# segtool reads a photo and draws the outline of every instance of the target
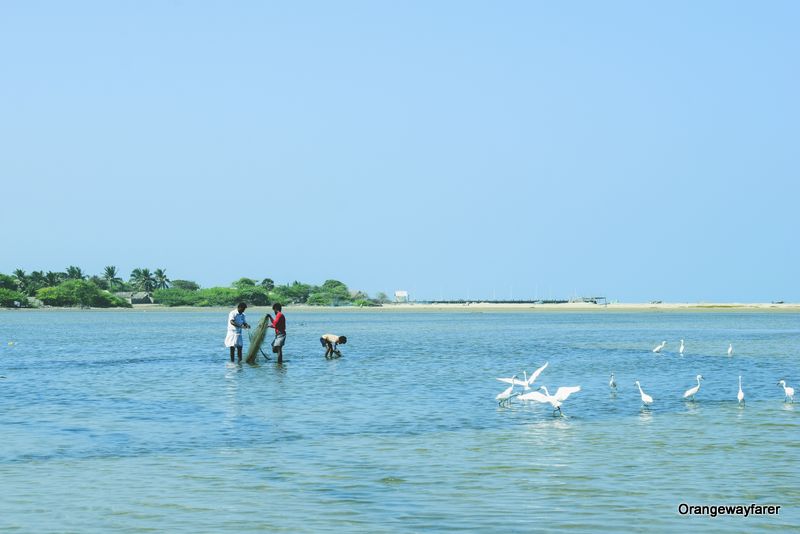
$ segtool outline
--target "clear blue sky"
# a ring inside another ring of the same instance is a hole
[[[427,2],[201,2],[195,1],[107,2],[0,2],[0,272],[62,269],[74,264],[93,274],[113,264],[126,276],[134,267],[166,268],[168,276],[224,286],[240,276],[320,283],[331,277],[370,293],[406,289],[416,298],[605,296],[621,301],[799,301],[798,207],[800,6],[797,2]]]

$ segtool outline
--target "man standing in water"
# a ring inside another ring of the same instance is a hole
[[[276,303],[271,307],[276,314],[274,319],[268,315],[271,324],[267,327],[275,329],[275,337],[272,343],[272,347],[273,353],[277,353],[278,356],[277,363],[282,365],[282,349],[285,343],[286,335],[286,322],[284,314],[282,312],[282,307],[280,303]]]
[[[243,341],[242,336],[242,328],[250,329],[250,325],[246,321],[244,312],[247,307],[246,303],[240,302],[237,307],[229,313],[228,320],[227,335],[225,339],[225,346],[230,348],[230,360],[234,363],[234,353],[238,351],[238,361],[241,362],[242,358]]]

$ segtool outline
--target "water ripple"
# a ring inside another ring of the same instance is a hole
[[[15,338],[16,344],[0,350],[0,433],[0,469],[5,495],[0,502],[0,529],[45,532],[168,531],[172,532],[347,531],[382,532],[535,530],[543,532],[615,530],[672,531],[701,526],[726,531],[790,528],[800,524],[800,480],[796,472],[800,409],[783,401],[779,377],[798,387],[799,316],[795,314],[743,313],[482,313],[290,313],[287,364],[229,365],[223,344],[225,309],[195,312],[25,312],[2,315],[0,340]],[[566,417],[553,417],[550,407],[518,401],[503,409],[492,399],[504,386],[494,378],[532,370],[547,361],[551,363],[536,384],[583,386],[563,407]],[[685,518],[676,513],[679,502],[701,504],[775,503],[784,507],[778,517]],[[317,337],[331,329],[349,336],[341,360],[324,361]],[[681,399],[697,373],[706,378],[694,403]],[[643,411],[634,380],[656,399],[652,407]],[[737,375],[743,375],[747,405],[736,404]],[[620,390],[610,395],[606,381],[613,370]],[[650,348],[666,338],[666,353],[655,357]],[[686,339],[687,356],[675,354],[680,338]],[[724,355],[729,341],[737,348],[733,359]]]

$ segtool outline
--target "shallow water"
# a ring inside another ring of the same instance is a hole
[[[223,345],[227,311],[0,311],[0,508],[0,530],[27,532],[145,532],[361,531],[366,532],[628,530],[647,532],[699,528],[735,532],[800,527],[799,405],[785,404],[777,379],[800,386],[800,314],[757,312],[536,312],[520,313],[294,312],[288,308],[287,364],[230,365]],[[530,371],[550,361],[536,385],[581,385],[583,390],[564,402],[565,417],[554,417],[548,406],[515,402],[499,408],[493,397],[507,386],[494,378]],[[681,502],[696,504],[781,504],[778,516],[734,517],[681,516],[677,508]],[[341,359],[325,361],[318,337],[327,331],[348,335]],[[695,403],[681,399],[698,373],[705,377]],[[638,379],[656,402],[644,411],[633,382]],[[742,374],[747,406],[736,403],[737,375]],[[611,395],[607,384],[613,370],[620,389]],[[669,342],[662,356],[650,352],[662,339]],[[676,355],[680,337],[686,340],[686,356]],[[726,357],[727,343],[734,343],[734,357]]]

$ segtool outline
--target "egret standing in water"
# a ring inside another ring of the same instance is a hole
[[[666,341],[662,341],[662,343],[654,348],[653,348],[652,352],[655,353],[659,353],[663,350],[666,345],[667,342]]]
[[[645,393],[642,389],[639,381],[637,380],[635,383],[639,390],[641,399],[643,404],[643,407],[647,407],[653,403],[653,398],[649,395]]]
[[[510,400],[514,396],[513,392],[514,386],[513,382],[508,388],[496,396],[496,401],[497,399],[499,405],[504,406],[502,405],[507,405]],[[512,379],[516,377],[512,377]]]
[[[733,355],[733,349],[732,344],[729,343],[729,346],[727,350],[727,354],[729,357]]]
[[[683,398],[687,399],[691,397],[691,400],[694,401],[695,394],[699,391],[700,387],[700,381],[703,380],[702,375],[697,375],[696,378],[697,382],[696,386],[689,389],[684,393]]]
[[[682,338],[680,341],[679,353],[682,357],[684,355],[684,351],[685,349],[684,345],[684,341]]]
[[[562,403],[573,393],[579,392],[582,388],[579,386],[567,387],[559,387],[555,394],[556,395],[550,395],[545,385],[539,388],[544,391],[544,394],[535,391],[525,394],[519,396],[520,400],[533,400],[540,403],[549,403],[553,408],[553,416],[557,410],[561,416],[563,416],[561,409]]]
[[[613,372],[612,371],[611,376],[609,382],[609,386],[612,391],[616,391],[617,387],[617,384],[615,380],[615,376]]]
[[[744,394],[742,388],[742,378],[740,374],[739,376],[739,387],[737,395],[737,399],[740,405],[744,403]]]
[[[784,401],[785,403],[788,398],[792,404],[794,401],[793,396],[794,398],[794,388],[790,387],[787,386],[785,380],[780,380],[777,384],[782,386],[784,390],[785,397]]]

